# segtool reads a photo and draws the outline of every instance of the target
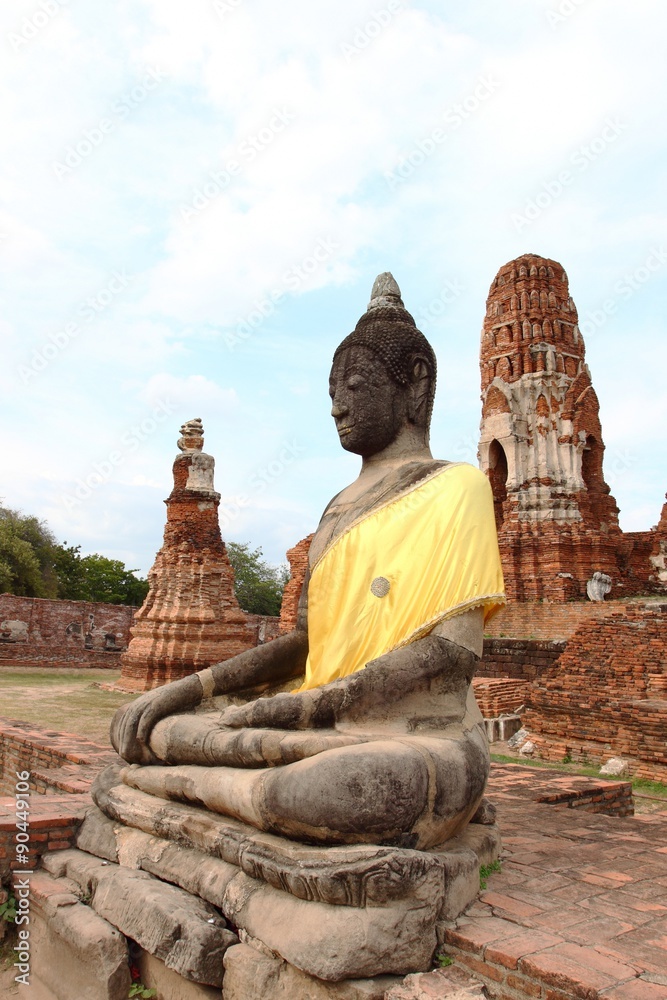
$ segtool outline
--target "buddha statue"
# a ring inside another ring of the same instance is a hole
[[[124,785],[162,800],[184,803],[235,820],[255,830],[307,844],[326,845],[369,844],[426,850],[447,841],[465,827],[481,801],[489,768],[488,743],[470,684],[482,649],[484,622],[504,601],[491,490],[485,475],[470,465],[433,459],[428,443],[436,380],[435,353],[404,306],[398,286],[389,273],[377,278],[367,311],[335,352],[330,378],[331,410],[342,448],[361,457],[360,476],[329,502],[313,538],[295,631],[143,695],[117,712],[111,731],[112,744],[129,766],[121,771]],[[236,702],[219,711],[223,695]]]

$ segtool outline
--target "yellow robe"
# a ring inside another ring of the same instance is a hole
[[[305,680],[300,690],[315,688],[359,670],[378,657],[426,635],[441,621],[473,608],[483,606],[486,620],[505,603],[503,578],[498,548],[491,488],[485,475],[471,465],[456,463],[439,469],[390,501],[364,515],[328,547],[312,568],[308,592],[309,650]]]

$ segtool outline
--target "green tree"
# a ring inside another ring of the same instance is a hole
[[[69,546],[66,541],[61,545],[56,546],[54,553],[54,567],[58,581],[58,598],[70,600],[85,600],[87,595],[85,576],[81,566],[80,546]]]
[[[148,591],[148,581],[134,575],[136,571],[127,569],[121,561],[109,559],[98,554],[82,557],[79,546],[58,545],[46,523],[33,516],[6,508],[0,503],[0,592],[7,592],[19,596],[96,601],[141,606]]]
[[[96,553],[80,559],[80,590],[85,596],[77,598],[91,601],[139,606],[143,601],[148,591],[148,581],[135,576],[135,570],[128,570],[122,561],[111,559]]]
[[[58,583],[53,564],[53,555],[56,544],[54,536],[44,522],[35,517],[0,506],[0,590],[20,596],[51,598],[57,596]]]
[[[235,574],[235,594],[242,609],[250,613],[276,616],[280,614],[283,590],[289,578],[289,570],[286,564],[278,566],[269,564],[263,560],[261,546],[252,551],[249,543],[238,543],[230,542],[226,544],[227,552]]]

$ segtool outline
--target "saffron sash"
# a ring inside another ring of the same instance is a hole
[[[477,606],[485,607],[485,622],[506,602],[497,540],[491,488],[485,475],[471,465],[456,463],[445,466],[380,507],[371,510],[331,544],[312,568],[308,593],[309,653],[303,690],[319,687],[362,669],[370,661],[428,634],[439,622]]]

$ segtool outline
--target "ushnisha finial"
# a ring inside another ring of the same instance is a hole
[[[390,272],[384,272],[376,277],[372,290],[370,302],[367,311],[369,312],[375,309],[388,307],[399,308],[404,308],[399,286]]]
[[[180,451],[193,451],[202,452],[204,441],[204,431],[201,418],[196,418],[187,421],[181,426],[180,431],[182,436],[178,439],[177,445]]]

